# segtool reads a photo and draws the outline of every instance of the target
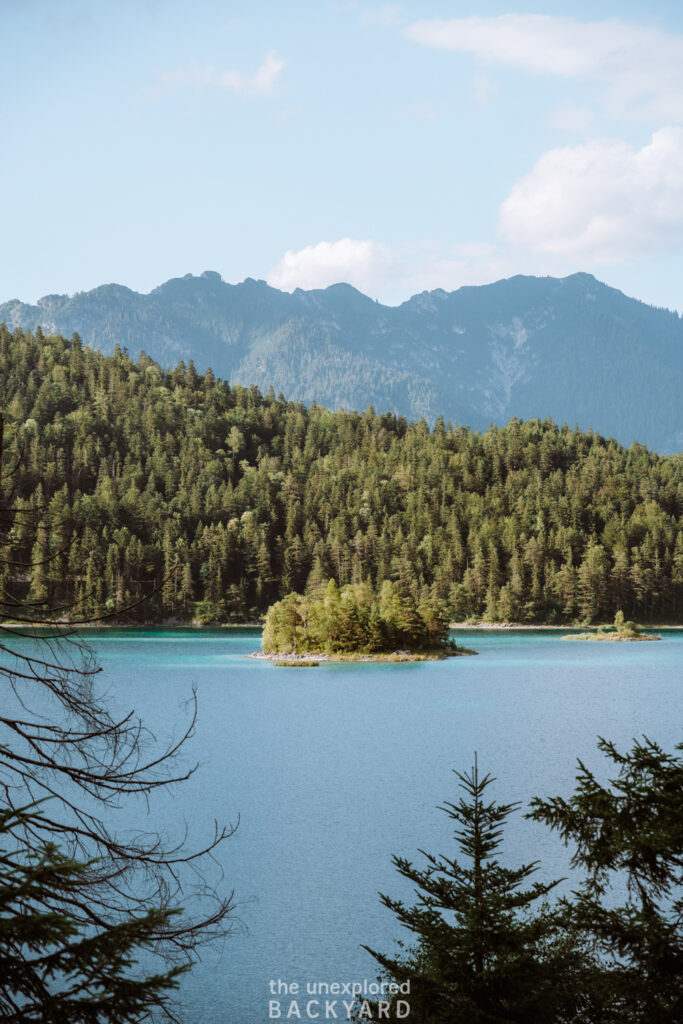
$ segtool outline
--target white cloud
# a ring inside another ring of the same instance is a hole
[[[268,284],[286,291],[293,291],[297,286],[305,289],[322,288],[341,282],[349,283],[367,294],[375,295],[398,273],[400,277],[400,258],[396,252],[384,244],[370,240],[346,238],[333,242],[323,241],[306,247],[298,251],[288,250],[267,276]]]
[[[419,21],[407,27],[404,34],[412,40],[435,48],[472,53],[483,60],[532,71],[570,76],[595,71],[598,55],[604,58],[614,44],[616,20],[599,23],[582,24],[571,18],[542,15],[507,14],[497,17],[472,17],[461,19]]]
[[[398,303],[419,292],[439,288],[453,290],[465,284],[487,283],[524,270],[534,272],[535,266],[523,266],[519,259],[511,260],[508,255],[489,245],[472,245],[445,248],[430,242],[406,245],[396,249],[378,241],[346,238],[333,242],[321,242],[298,251],[288,251],[267,276],[268,283],[283,290],[322,288],[341,282],[350,283],[364,293],[388,303]]]
[[[277,78],[285,66],[285,61],[273,51],[267,54],[258,68],[252,74],[244,74],[233,69],[221,70],[211,66],[204,66],[194,63],[180,69],[163,73],[159,76],[158,83],[164,90],[185,86],[215,88],[245,96],[263,95],[272,91]]]
[[[631,256],[661,251],[679,244],[683,225],[683,127],[668,127],[655,131],[649,144],[637,151],[624,142],[610,139],[594,140],[582,145],[554,149],[545,153],[529,173],[515,185],[501,207],[499,224],[501,237],[509,243],[538,252],[598,265],[614,264]]]
[[[430,47],[471,54],[486,63],[568,78],[588,78],[603,82],[607,106],[612,114],[634,113],[649,120],[667,123],[683,120],[683,36],[665,33],[659,29],[627,24],[617,18],[585,23],[569,17],[508,14],[495,17],[472,17],[460,19],[418,21],[407,27],[403,33],[411,40]]]

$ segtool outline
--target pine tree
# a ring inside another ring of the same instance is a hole
[[[548,825],[575,849],[571,865],[586,872],[582,886],[572,902],[564,901],[567,919],[595,943],[608,969],[604,973],[603,988],[610,1001],[616,1021],[667,1024],[683,1020],[683,756],[683,743],[677,746],[675,755],[667,754],[656,744],[645,738],[624,755],[611,743],[601,739],[597,745],[617,769],[617,776],[604,786],[580,760],[576,791],[570,798],[534,799],[530,816]],[[614,892],[623,893],[624,877],[627,885],[627,900],[620,906]]]
[[[178,910],[151,909],[142,915],[121,922],[88,929],[61,908],[60,897],[68,904],[82,894],[90,865],[70,860],[51,842],[26,854],[17,851],[11,831],[19,822],[30,827],[31,808],[18,811],[2,807],[0,811],[0,1015],[7,1024],[28,1024],[39,1021],[64,1024],[121,1024],[140,1021],[153,1008],[160,1010],[167,1019],[176,1020],[167,1002],[170,991],[177,987],[177,976],[188,968],[186,964],[145,978],[135,970],[137,951],[153,946]]]
[[[425,585],[449,605],[450,619],[484,616],[513,621],[570,621],[577,617],[607,621],[620,606],[628,617],[644,621],[680,620],[683,603],[682,462],[679,456],[661,457],[639,446],[628,451],[593,434],[534,420],[476,434],[441,424],[433,431],[393,416],[349,413],[260,398],[256,389],[234,388],[182,365],[166,374],[145,355],[135,366],[125,353],[107,357],[59,336],[38,336],[0,326],[0,410],[7,414],[7,467],[17,465],[16,509],[22,512],[5,546],[16,596],[31,603],[46,593],[59,604],[78,599],[78,618],[109,610],[113,584],[124,602],[141,600],[154,578],[166,581],[161,596],[136,607],[132,619],[161,618],[172,611],[191,618],[195,601],[203,596],[231,620],[260,614],[291,589],[309,591],[333,574],[339,585],[370,580],[378,592],[387,578],[398,582],[400,596],[422,602]],[[44,542],[29,526],[47,502],[51,527]],[[208,594],[198,570],[220,571],[222,584]],[[184,563],[191,565],[194,586],[180,594]],[[113,543],[119,548],[118,570],[109,551]],[[88,580],[82,578],[94,550]]]
[[[396,983],[410,982],[410,1020],[434,1024],[546,1024],[571,1018],[562,1016],[579,1010],[581,998],[576,981],[585,962],[581,949],[559,933],[557,919],[544,902],[534,913],[534,903],[545,898],[558,883],[534,882],[523,888],[537,869],[536,861],[515,869],[504,867],[497,858],[506,820],[520,805],[487,802],[487,791],[494,780],[490,775],[480,777],[476,760],[469,773],[455,772],[465,796],[441,808],[456,825],[454,836],[463,861],[422,852],[428,864],[421,869],[402,857],[392,858],[399,873],[415,885],[420,898],[413,907],[380,893],[381,902],[395,913],[400,923],[417,937],[417,944],[398,957],[386,955],[365,947]]]
[[[161,836],[129,830],[118,835],[111,808],[143,798],[146,802],[153,791],[189,777],[193,769],[172,770],[173,761],[194,728],[193,717],[177,741],[166,747],[147,745],[146,730],[133,713],[116,716],[94,682],[98,668],[88,647],[62,618],[79,614],[73,603],[55,604],[51,592],[53,565],[66,562],[88,594],[84,609],[90,613],[102,604],[105,555],[118,552],[107,523],[98,532],[94,497],[81,496],[73,511],[86,523],[76,543],[62,545],[65,522],[51,519],[52,503],[37,500],[39,484],[30,503],[16,496],[22,454],[12,437],[10,472],[4,444],[4,417],[0,412],[0,568],[8,583],[0,595],[0,619],[41,625],[32,636],[32,646],[14,642],[14,631],[5,631],[0,660],[0,689],[3,711],[0,723],[0,791],[9,810],[0,821],[10,852],[0,862],[0,896],[10,908],[0,930],[13,951],[0,974],[13,984],[35,959],[30,937],[21,945],[20,922],[13,922],[14,881],[34,864],[36,851],[49,872],[59,869],[50,882],[49,913],[57,914],[55,936],[70,940],[67,952],[46,954],[46,979],[53,988],[69,979],[62,976],[88,967],[85,959],[70,969],[69,959],[83,938],[82,955],[94,958],[96,972],[110,959],[113,973],[100,976],[123,990],[128,982],[115,976],[131,962],[127,952],[142,944],[154,955],[181,954],[190,963],[200,943],[221,932],[232,902],[200,883],[188,899],[195,907],[183,921],[168,925],[171,893],[179,890],[185,870],[193,870],[193,882],[199,882],[198,863],[233,831],[219,828],[202,848],[188,849],[183,841],[166,846]],[[60,1022],[140,1019],[130,1016],[77,1015],[49,1010],[38,1016],[17,1016],[15,1020]],[[63,885],[58,871],[67,864],[53,845],[58,836],[72,858],[86,864],[74,874],[70,860]],[[42,794],[52,799],[39,813],[28,815],[21,810]],[[34,600],[37,570],[48,595],[45,601]],[[20,989],[15,1012],[23,1011],[24,990]],[[109,582],[113,583],[115,560],[110,563]],[[51,700],[49,718],[44,708],[47,694]],[[51,550],[49,537],[56,537],[59,546]],[[83,561],[90,552],[84,578]]]

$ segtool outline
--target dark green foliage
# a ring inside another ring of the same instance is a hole
[[[618,772],[606,786],[580,762],[576,790],[570,799],[533,800],[531,818],[545,822],[575,849],[572,865],[585,873],[582,887],[563,907],[564,917],[571,925],[594,940],[607,968],[602,984],[617,1021],[669,1024],[683,1020],[683,744],[679,744],[674,755],[667,754],[656,744],[645,738],[624,755],[611,743],[601,739],[599,745]]]
[[[543,416],[596,429],[627,444],[637,441],[663,452],[679,451],[683,442],[681,416],[683,324],[677,313],[647,306],[581,272],[562,279],[517,276],[487,285],[421,293],[396,307],[384,306],[341,282],[326,289],[285,293],[250,278],[238,285],[225,284],[215,272],[168,281],[145,296],[114,284],[71,296],[47,295],[34,307],[13,300],[0,305],[0,319],[28,330],[41,323],[68,336],[78,330],[86,343],[110,355],[118,343],[137,357],[142,348],[163,366],[193,359],[202,371],[211,365],[221,378],[282,393],[298,401],[361,410],[369,405],[414,419],[438,420],[439,414],[482,431],[489,423]]]
[[[261,395],[256,388],[232,387],[183,363],[167,373],[145,356],[134,362],[121,350],[108,358],[58,336],[40,338],[0,328],[0,408],[6,413],[7,465],[22,456],[16,500],[19,508],[47,504],[47,530],[31,538],[17,527],[1,555],[17,563],[42,562],[31,578],[15,568],[11,585],[22,596],[45,594],[58,603],[75,602],[75,615],[85,618],[131,604],[160,586],[149,602],[130,612],[131,617],[240,621],[257,618],[274,602],[292,591],[302,592],[333,576],[339,586],[368,582],[378,594],[385,580],[393,580],[417,608],[442,606],[449,617],[522,622],[612,620],[617,610],[637,621],[680,620],[683,603],[683,457],[658,457],[637,444],[627,450],[598,436],[535,420],[477,434],[438,421],[434,429],[388,414],[332,412]],[[58,561],[47,564],[42,556],[64,550]]]
[[[599,747],[617,769],[616,777],[605,786],[580,761],[575,792],[570,798],[533,799],[529,816],[552,827],[573,850],[572,867],[583,876],[578,890],[538,909],[533,905],[549,893],[554,884],[521,888],[537,865],[508,869],[495,859],[501,845],[503,824],[517,805],[486,804],[484,795],[491,778],[478,779],[477,770],[458,777],[467,797],[443,808],[459,826],[454,835],[465,862],[424,854],[428,865],[420,870],[403,858],[393,857],[398,871],[416,886],[418,901],[413,907],[383,895],[380,899],[417,938],[417,944],[394,957],[369,950],[390,978],[402,983],[410,980],[410,1020],[425,1024],[513,1024],[679,1024],[683,1013],[683,743],[672,756],[646,738],[624,755],[611,743],[600,739]]]
[[[150,1010],[157,1009],[170,1019],[175,1019],[167,1004],[168,993],[177,986],[176,978],[187,966],[177,966],[163,973],[145,977],[136,966],[136,954],[147,947],[152,947],[177,910],[150,910],[142,916],[112,925],[87,929],[61,908],[86,897],[84,884],[90,866],[65,858],[51,842],[27,855],[15,851],[12,834],[19,820],[31,818],[30,808],[26,811],[0,810],[0,1017],[8,1024],[47,1022],[51,1024],[122,1024],[147,1019]]]
[[[374,594],[368,583],[348,584],[340,589],[333,579],[312,594],[304,596],[292,593],[273,605],[267,613],[263,634],[263,650],[268,653],[375,653],[407,648],[412,651],[447,649],[447,619],[440,609],[430,604],[417,608],[410,594],[401,597],[398,586],[390,581],[384,581],[379,595]]]
[[[5,417],[0,412],[0,624],[0,691],[3,695],[0,722],[0,790],[9,809],[0,822],[14,860],[6,862],[12,869],[35,865],[38,850],[41,868],[53,873],[41,894],[50,893],[50,908],[65,936],[87,935],[85,948],[106,949],[121,936],[121,951],[141,941],[160,956],[175,955],[191,964],[200,945],[225,932],[232,897],[222,898],[201,875],[201,866],[234,829],[216,827],[207,844],[191,850],[183,837],[175,842],[149,829],[132,829],[130,814],[137,797],[148,811],[151,794],[191,777],[195,768],[177,764],[178,756],[194,729],[197,703],[194,691],[186,729],[167,744],[159,744],[133,711],[115,716],[109,700],[94,684],[98,668],[86,643],[63,617],[75,609],[69,601],[69,557],[77,544],[65,502],[46,499],[40,481],[29,503],[19,496],[23,462],[30,473],[33,460],[27,448],[35,434],[34,423],[24,424],[22,444],[7,467],[4,442]],[[168,927],[175,892],[188,892],[189,916]],[[95,555],[112,552],[94,547],[83,578],[103,600],[101,575],[91,570]],[[56,837],[84,867],[77,869],[55,850]],[[126,805],[128,822],[124,835],[116,829],[114,812]],[[20,810],[42,794],[49,798],[46,806],[28,815]],[[47,958],[64,974],[74,943],[67,952]],[[120,606],[118,591],[104,606]],[[192,873],[192,889],[183,886],[188,871]],[[56,1011],[39,1019],[61,1021]],[[53,591],[67,603],[55,604]]]
[[[619,610],[616,614],[614,622],[615,629],[618,635],[625,638],[634,638],[638,636],[640,631],[638,625],[632,621],[625,621],[623,611]]]
[[[587,1000],[578,978],[591,972],[591,960],[567,930],[561,933],[557,919],[543,900],[557,883],[529,882],[537,867],[536,862],[509,869],[498,860],[505,821],[520,805],[487,802],[491,776],[479,777],[476,764],[468,774],[455,773],[465,795],[456,803],[446,803],[442,808],[455,823],[455,837],[461,860],[424,853],[426,867],[418,868],[404,858],[393,857],[398,872],[415,885],[419,901],[412,906],[382,894],[381,901],[417,939],[417,944],[396,958],[366,948],[395,982],[410,982],[410,1020],[424,1024],[544,1024],[573,1020]],[[393,1019],[399,1019],[401,1009],[396,1002]]]

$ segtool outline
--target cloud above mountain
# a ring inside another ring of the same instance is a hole
[[[500,235],[508,243],[590,264],[614,264],[631,256],[662,251],[679,244],[683,225],[683,127],[667,127],[654,132],[649,144],[638,150],[617,139],[598,139],[572,147],[557,148],[543,154],[529,174],[516,183],[500,209]]]
[[[391,246],[379,240],[345,238],[334,241],[324,241],[309,245],[297,251],[289,250],[266,276],[269,284],[282,290],[322,288],[341,282],[348,283],[371,296],[390,303],[403,301],[409,295],[436,288],[455,289],[464,284],[481,284],[517,272],[520,266],[530,271],[533,266],[510,262],[508,255],[495,246],[483,244],[443,246],[433,242],[426,242]]]
[[[323,288],[338,282],[346,282],[371,295],[376,295],[400,270],[401,258],[398,253],[382,243],[371,240],[360,240],[346,237],[333,242],[325,241],[307,246],[297,251],[288,250],[268,275],[268,283],[282,290],[291,291],[298,287],[306,289]]]
[[[597,138],[579,145],[554,148],[543,154],[527,174],[514,184],[499,208],[497,243],[456,244],[448,246],[431,241],[391,246],[379,240],[345,238],[311,244],[299,250],[289,250],[267,275],[268,283],[281,289],[321,288],[343,280],[384,301],[397,301],[406,295],[434,288],[454,289],[464,284],[480,284],[519,272],[533,274],[562,273],[611,266],[635,257],[661,253],[679,246],[683,227],[683,127],[671,126],[654,131],[649,142],[639,149],[619,139]]]

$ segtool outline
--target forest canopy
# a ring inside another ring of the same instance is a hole
[[[36,565],[33,573],[11,581],[31,599],[71,604],[76,617],[98,616],[151,595],[129,618],[207,622],[255,620],[289,592],[310,593],[332,577],[339,587],[368,583],[377,594],[388,579],[416,605],[443,605],[450,619],[532,622],[612,621],[617,610],[641,622],[680,621],[683,602],[683,456],[662,457],[637,444],[627,449],[596,434],[536,419],[476,433],[438,418],[433,429],[388,413],[333,412],[223,382],[184,363],[166,371],[143,354],[134,362],[124,350],[107,357],[83,346],[76,335],[70,340],[0,327],[0,408],[5,412],[8,458],[21,460],[15,497],[19,508],[47,507],[46,526],[34,540],[17,527],[2,553],[4,561]]]
[[[263,634],[263,650],[267,653],[299,654],[304,653],[377,653],[394,651],[398,648],[406,648],[410,651],[448,651],[448,620],[445,608],[429,603],[417,606],[411,596],[402,597],[396,584],[385,579],[379,594],[375,594],[368,583],[348,584],[340,589],[333,579],[309,596],[291,593],[268,609]]]

